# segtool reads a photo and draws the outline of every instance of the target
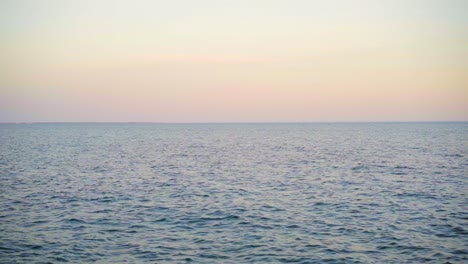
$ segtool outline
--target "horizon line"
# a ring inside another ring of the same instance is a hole
[[[219,121],[197,122],[198,121],[190,122],[171,122],[149,121],[39,121],[29,122],[25,121],[11,122],[0,122],[0,124],[310,124],[315,123],[319,124],[330,123],[467,123],[468,120],[445,120],[423,121],[418,120],[412,121],[401,121],[395,120],[397,121]]]

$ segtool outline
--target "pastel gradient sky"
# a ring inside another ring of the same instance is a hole
[[[135,0],[131,1],[103,0],[0,0],[0,122],[252,122],[363,121],[468,121],[468,1],[464,0],[224,0]]]

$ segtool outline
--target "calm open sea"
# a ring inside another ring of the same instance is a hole
[[[337,263],[468,263],[468,123],[335,123],[331,124],[34,124],[28,125],[0,124],[0,263],[7,263],[116,263],[121,262],[194,263],[256,263],[260,262]]]

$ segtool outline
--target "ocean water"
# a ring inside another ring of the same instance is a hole
[[[28,125],[0,124],[0,263],[142,263],[423,263],[468,263],[468,123],[334,123],[330,124],[34,124]]]

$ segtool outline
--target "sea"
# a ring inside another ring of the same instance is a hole
[[[0,124],[0,263],[317,263],[468,263],[468,122],[442,122],[438,123],[281,123],[169,124],[147,123],[60,123]]]

